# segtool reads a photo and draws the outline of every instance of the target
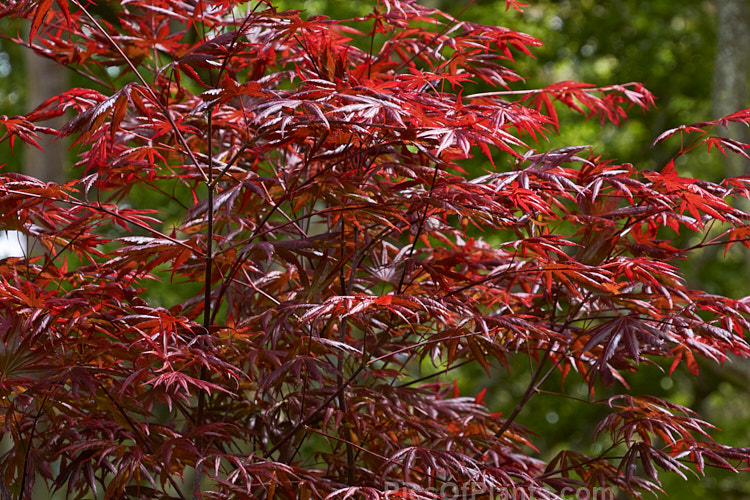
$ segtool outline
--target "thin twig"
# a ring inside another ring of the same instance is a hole
[[[73,3],[82,10],[86,16],[96,27],[123,59],[133,72],[149,94],[154,103],[159,107],[162,113],[169,123],[184,151],[188,156],[205,181],[208,182],[208,176],[204,171],[171,115],[168,108],[161,102],[151,87],[135,66],[131,59],[127,56],[119,45],[114,40],[111,36],[78,0],[72,0]]]

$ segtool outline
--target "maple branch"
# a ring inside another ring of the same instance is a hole
[[[423,231],[426,222],[430,204],[426,202],[417,227],[417,231],[413,238],[413,243],[408,251],[408,255],[404,261],[405,263],[403,271],[396,289],[396,295],[401,294],[407,272],[407,265],[413,256],[416,250],[416,246]],[[440,163],[440,159],[429,154],[435,162],[435,165],[431,182],[427,195],[427,200],[432,198],[433,191],[437,181],[439,171],[438,164]],[[413,282],[414,278],[413,276],[406,288],[408,288]]]
[[[112,396],[100,381],[98,385],[105,395],[119,412],[121,416],[125,419],[130,429],[134,434],[135,438],[140,441],[145,449],[150,455],[154,455],[154,453],[150,443],[147,438],[125,410]],[[182,493],[180,488],[171,474],[167,474],[167,479],[181,500],[186,500]],[[169,468],[162,462],[160,463],[165,470]]]
[[[266,457],[269,457],[287,443],[291,438],[297,434],[301,428],[305,427],[316,419],[320,413],[324,411],[333,401],[337,399],[354,379],[364,370],[364,366],[358,366],[350,376],[337,387],[336,391],[330,395],[314,410],[310,414],[295,425],[291,429],[281,436],[271,449],[266,452]]]
[[[458,19],[465,13],[468,8],[474,4],[476,0],[469,0],[456,16],[445,16],[450,22],[445,24],[441,31],[435,33],[431,41],[426,44],[428,46],[434,44],[440,37],[445,35],[451,27],[458,23]],[[412,55],[410,59],[401,62],[398,68],[400,69],[407,65],[411,64],[420,53],[415,51]],[[435,28],[439,22],[437,18],[435,18]],[[438,11],[440,13],[445,15],[446,14]]]
[[[489,97],[495,97],[521,95],[528,95],[548,93],[553,95],[570,91],[567,87],[557,87],[553,89],[540,89],[518,90],[494,91],[471,94],[463,97],[469,99]],[[574,87],[573,90],[580,90],[586,92],[606,92],[616,90],[620,90],[624,87],[630,86],[641,85],[637,82],[630,82],[624,84],[596,87]]]
[[[505,420],[499,430],[495,433],[495,437],[499,439],[507,431],[524,407],[534,394],[538,392],[539,387],[551,374],[561,362],[564,356],[560,356],[547,371],[545,375],[541,376],[543,366],[549,358],[555,343],[548,340],[548,344],[543,356],[538,363],[537,369],[535,370],[524,394],[517,403],[512,412]],[[551,329],[553,329],[556,322],[555,318],[559,295],[560,288],[558,286],[553,304],[550,308],[550,321]],[[565,324],[561,327],[560,331],[564,331],[574,319],[577,314],[569,314]],[[579,312],[588,299],[582,299],[577,308]],[[589,292],[588,296],[592,295]]]
[[[106,208],[99,202],[96,203],[84,202],[71,197],[63,199],[29,192],[10,189],[0,186],[0,190],[7,193],[18,194],[26,197],[56,201],[74,206],[89,208],[94,211],[101,212],[145,230],[150,233],[158,237],[169,241],[184,248],[189,250],[199,256],[202,256],[196,249],[187,244],[183,241],[165,234],[137,220],[133,220],[123,215]]]
[[[355,465],[354,451],[349,441],[345,442],[347,458],[347,481],[349,485],[354,484]],[[341,292],[344,296],[349,295],[350,291],[345,278],[345,268],[342,264],[339,271],[339,276]],[[340,225],[340,232],[341,244],[340,259],[342,263],[346,260],[344,259],[345,243],[345,220],[341,216]],[[343,354],[338,357],[337,364],[337,385],[342,385],[343,379],[344,359]],[[346,344],[346,334],[347,322],[346,318],[340,318],[339,333],[339,340],[342,344]],[[345,416],[348,411],[348,403],[343,390],[339,396],[338,403],[341,413]],[[352,274],[356,273],[356,269],[350,269]],[[351,429],[347,429],[351,435]],[[367,344],[363,341],[363,345]]]
[[[538,367],[534,372],[525,392],[514,408],[510,415],[505,419],[501,427],[495,432],[494,437],[500,439],[503,435],[511,426],[518,415],[522,410],[526,404],[536,392],[539,384],[543,366],[549,357],[554,344],[550,342],[545,350],[544,354],[538,363]]]
[[[444,343],[446,339],[440,338],[435,339],[429,339],[405,346],[405,347],[394,350],[377,357],[369,360],[368,365],[397,355],[403,353],[408,352],[427,345]],[[470,332],[464,334],[452,336],[451,339],[459,339],[473,337],[483,334],[480,332]],[[434,374],[428,376],[428,378],[434,376]],[[408,384],[417,383],[413,381]],[[445,369],[449,370],[450,368]]]
[[[206,336],[210,335],[213,320],[211,295],[212,295],[213,244],[214,234],[214,189],[212,185],[213,179],[213,115],[213,107],[210,107],[207,112],[208,134],[207,142],[208,164],[208,177],[205,183],[208,187],[207,200],[207,221],[206,250],[204,258],[205,273],[204,278],[203,325]],[[194,499],[201,497],[201,485],[203,469],[203,463],[199,458],[196,462],[192,490]],[[206,398],[205,391],[200,390],[198,396],[196,422],[196,427],[203,425]],[[199,379],[203,381],[207,379],[208,373],[205,363],[201,364]],[[202,455],[202,439],[197,439],[196,447]],[[216,303],[216,311],[220,307]],[[208,345],[204,340],[203,345]]]
[[[588,460],[582,461],[566,467],[562,467],[554,470],[546,471],[539,475],[535,476],[535,479],[542,479],[554,476],[569,471],[576,471],[579,466],[593,464],[605,460],[623,458],[618,456],[607,456],[608,453],[618,447],[621,443],[612,443],[608,448],[601,452],[595,457],[590,457]]]
[[[208,177],[202,168],[189,145],[176,124],[169,110],[156,95],[151,87],[135,66],[131,59],[129,58],[111,36],[78,0],[70,0],[79,8],[96,27],[123,59],[146,89],[153,101],[160,109],[174,131],[176,137],[183,147],[183,150],[188,156],[205,181],[208,182]]]
[[[43,409],[50,394],[45,394],[41,402],[37,413],[33,419],[31,430],[30,429],[28,444],[24,453],[24,459],[21,474],[21,482],[19,492],[19,500],[22,500],[26,493],[27,474],[30,455],[37,426],[38,421],[42,414]],[[15,420],[15,414],[13,414],[14,424],[19,432],[21,432]]]
[[[458,363],[455,363],[439,371],[421,377],[395,386],[396,387],[406,387],[423,382],[430,379],[434,378],[447,373],[455,369],[459,368],[475,361],[470,358]]]

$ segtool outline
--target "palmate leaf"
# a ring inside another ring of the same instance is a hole
[[[13,146],[17,137],[25,144],[36,147],[38,149],[42,149],[37,140],[40,133],[54,135],[58,134],[56,130],[36,125],[24,117],[9,117],[5,115],[0,117],[0,123],[6,131],[0,139],[4,140],[8,140],[12,151]]]

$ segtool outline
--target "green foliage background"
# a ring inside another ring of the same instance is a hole
[[[0,115],[11,116],[21,114],[26,107],[26,95],[24,88],[25,75],[23,68],[21,48],[0,37]],[[17,146],[12,153],[8,141],[3,141],[0,145],[0,165],[8,165],[3,169],[9,169],[16,172],[20,172],[22,165],[22,146]],[[7,33],[13,33],[9,30],[6,22],[0,22],[0,32]]]

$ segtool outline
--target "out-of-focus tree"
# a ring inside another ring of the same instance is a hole
[[[746,0],[717,0],[717,50],[713,76],[714,82],[713,109],[716,117],[725,116],[733,111],[727,111],[746,107],[748,103],[748,79],[750,75],[750,8]],[[727,175],[734,176],[750,174],[747,159],[739,155],[726,157],[724,163]],[[747,127],[728,124],[729,135],[743,142],[749,142],[750,134]]]
[[[61,94],[69,87],[66,69],[52,61],[29,50],[24,50],[25,69],[27,77],[27,87],[26,102],[33,106],[40,104],[52,97]],[[67,148],[64,141],[51,139],[46,137],[40,137],[40,144],[44,149],[30,148],[25,150],[24,167],[24,173],[41,180],[50,181],[61,183],[65,180],[65,169]],[[45,125],[59,129],[65,122],[65,118],[61,116],[48,121]]]

